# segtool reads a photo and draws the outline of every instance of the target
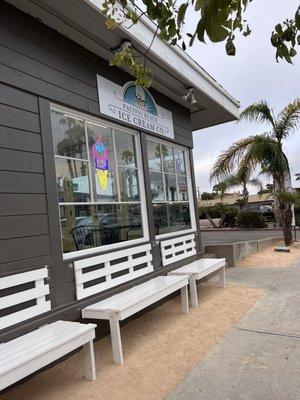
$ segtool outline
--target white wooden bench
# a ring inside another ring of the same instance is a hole
[[[181,236],[166,240],[160,241],[162,260],[162,265],[165,266],[176,262],[192,256],[196,254],[196,246],[195,235],[193,232],[192,234]]]
[[[205,277],[214,272],[219,270],[219,282],[221,287],[224,288],[225,286],[225,276],[226,258],[217,259],[212,258],[208,259],[200,259],[182,267],[170,272],[168,275],[173,276],[189,276],[190,291],[191,301],[191,305],[194,309],[198,307],[198,301],[196,281]]]
[[[147,244],[128,249],[115,251],[101,255],[89,257],[78,261],[74,261],[74,266],[76,290],[76,296],[77,300],[99,293],[110,288],[140,277],[153,271],[151,248],[151,244]]]
[[[84,308],[82,311],[83,318],[96,319],[102,319],[109,320],[114,362],[118,364],[123,364],[123,354],[119,321],[123,320],[174,292],[181,289],[181,307],[183,313],[188,313],[189,308],[188,303],[188,294],[187,290],[188,280],[188,276],[159,276],[139,285]]]
[[[95,336],[95,325],[64,321],[56,321],[10,341],[0,344],[0,390],[5,388],[76,349],[83,346],[85,375],[88,380],[95,380],[95,367],[93,347],[93,340]],[[49,293],[49,285],[44,282],[48,276],[47,268],[39,269],[0,278],[0,292],[4,291],[0,299],[0,311],[4,314],[0,318],[0,330],[4,329],[50,310],[52,304],[45,298]]]

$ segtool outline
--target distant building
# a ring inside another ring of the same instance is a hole
[[[230,206],[236,205],[237,200],[242,200],[243,196],[238,192],[239,193],[231,193],[225,194],[222,201],[220,197],[221,196],[216,196],[214,199],[210,200],[202,200],[198,199],[198,206],[203,206],[210,207],[214,206],[219,203],[223,202],[225,204],[232,205]],[[274,196],[270,193],[265,193],[261,195],[256,194],[254,195],[249,195],[248,204],[255,204],[272,205],[274,200]]]

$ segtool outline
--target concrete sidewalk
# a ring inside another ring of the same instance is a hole
[[[168,396],[166,400],[300,400],[300,262],[296,265],[285,269],[275,268],[247,268],[231,269],[228,274],[228,282],[236,284],[266,289],[265,295],[221,340],[199,363],[177,388]]]

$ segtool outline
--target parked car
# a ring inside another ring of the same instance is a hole
[[[275,219],[275,217],[273,209],[270,205],[256,204],[249,204],[243,208],[243,211],[254,211],[258,212],[264,217],[266,221],[274,221]]]

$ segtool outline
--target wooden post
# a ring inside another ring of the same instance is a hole
[[[191,303],[191,307],[194,308],[198,308],[198,297],[197,290],[196,279],[194,276],[190,276],[189,279],[190,291]]]
[[[227,266],[223,266],[221,270],[220,269],[219,277],[219,281],[220,287],[225,288],[225,283],[226,285],[225,278],[225,267]]]
[[[83,352],[84,364],[85,376],[87,380],[94,381],[96,380],[96,375],[95,360],[94,353],[93,340],[90,340],[89,342],[83,345]]]
[[[189,307],[188,296],[188,292],[187,285],[181,288],[181,305],[182,313],[187,314],[189,313]]]
[[[121,338],[119,320],[118,321],[118,316],[116,313],[112,313],[111,312],[109,321],[110,325],[110,329],[112,346],[114,362],[117,364],[122,364],[123,362],[123,355]]]

